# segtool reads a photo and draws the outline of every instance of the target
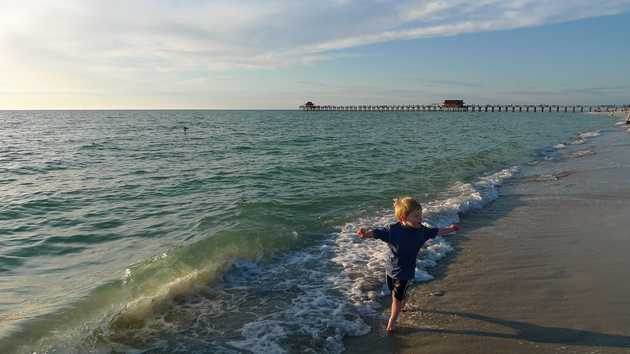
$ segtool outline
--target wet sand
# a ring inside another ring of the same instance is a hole
[[[384,336],[384,320],[374,320],[372,333],[362,337],[348,338],[345,343],[348,353],[630,353],[630,199],[630,137],[625,126],[616,126],[612,120],[610,131],[581,145],[568,146],[558,161],[546,161],[524,169],[523,176],[502,188],[502,197],[481,211],[464,217],[461,224],[463,231],[453,239],[457,249],[454,255],[438,269],[433,270],[437,280],[414,286],[400,321],[398,333],[391,337]],[[384,315],[388,314],[389,301],[384,301]]]

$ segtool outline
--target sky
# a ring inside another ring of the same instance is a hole
[[[303,0],[108,0],[0,0],[0,109],[294,109],[308,100],[320,104],[431,104],[447,99],[462,99],[471,104],[630,104],[630,0]]]

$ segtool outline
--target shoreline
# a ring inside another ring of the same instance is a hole
[[[525,168],[524,175],[501,188],[502,196],[492,204],[461,219],[462,232],[450,240],[457,250],[453,262],[447,261],[435,270],[435,281],[415,285],[411,291],[396,334],[391,337],[384,336],[381,319],[373,319],[371,334],[345,339],[346,353],[418,352],[441,353],[507,353],[627,353],[630,349],[630,331],[626,314],[630,309],[630,286],[621,281],[630,262],[624,251],[630,249],[630,239],[626,235],[630,225],[627,216],[630,212],[630,159],[627,153],[630,143],[625,127],[612,124],[601,136],[582,144],[568,147],[557,161],[546,161]],[[383,300],[385,317],[389,312],[389,301]]]

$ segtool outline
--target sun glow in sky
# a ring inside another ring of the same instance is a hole
[[[171,108],[295,108],[307,99],[322,104],[426,104],[449,98],[462,98],[469,103],[630,104],[630,0],[473,0],[399,0],[239,1],[169,0],[104,1],[88,0],[0,0],[0,109],[120,109]]]

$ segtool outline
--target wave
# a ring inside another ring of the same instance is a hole
[[[598,131],[594,131],[582,133],[578,135],[578,137],[583,139],[586,138],[591,138],[596,137],[601,135],[601,131],[597,130]]]
[[[253,237],[248,232],[227,231],[218,233],[191,245],[175,248],[126,269],[119,279],[99,286],[82,299],[55,312],[38,318],[26,319],[17,324],[14,333],[8,338],[0,338],[0,346],[5,347],[10,353],[12,348],[22,348],[21,352],[55,351],[66,353],[82,353],[92,349],[95,342],[106,341],[116,348],[126,347],[114,339],[125,331],[143,330],[151,325],[152,318],[172,309],[175,302],[195,296],[201,290],[213,287],[232,266],[236,260],[260,261],[264,257],[266,250],[279,248],[279,243],[289,244],[295,237],[291,235],[281,236],[261,233]]]
[[[578,134],[574,141],[570,143],[573,145],[578,145],[586,143],[587,140],[601,135],[601,130],[597,130],[595,131],[591,131]]]

